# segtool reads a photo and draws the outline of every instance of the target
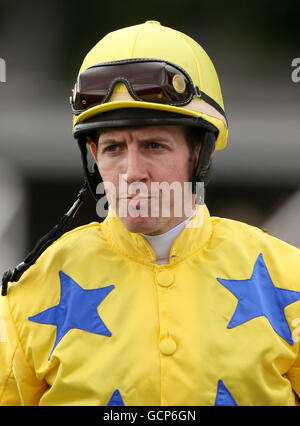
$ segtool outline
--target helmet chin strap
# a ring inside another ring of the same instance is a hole
[[[98,168],[96,163],[94,163],[93,167],[93,171],[90,171],[88,165],[88,150],[86,140],[86,135],[82,134],[84,135],[79,135],[78,140],[78,144],[80,151],[81,155],[84,174],[89,189],[94,199],[97,201],[102,196],[97,196],[97,187],[100,182],[102,182],[102,179],[99,173]]]
[[[203,192],[204,191],[209,181],[212,164],[212,155],[215,149],[216,141],[217,136],[215,132],[209,131],[207,130],[204,135],[203,141],[202,142],[197,164],[192,182],[192,193],[196,195],[196,204],[204,204],[205,195],[201,196],[197,190],[197,182],[204,184]]]

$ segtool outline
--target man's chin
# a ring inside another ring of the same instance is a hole
[[[138,233],[150,234],[159,230],[161,224],[160,223],[161,219],[159,218],[143,217],[131,217],[127,216],[129,217],[122,217],[120,218],[123,224],[129,232]]]

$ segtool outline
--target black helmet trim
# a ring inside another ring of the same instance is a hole
[[[85,120],[84,122],[76,124],[74,128],[74,137],[77,138],[81,134],[87,134],[90,132],[104,128],[110,128],[155,125],[177,125],[202,127],[215,133],[218,133],[218,129],[210,123],[198,117],[193,117],[177,113],[152,109],[132,108],[123,108],[104,112]]]

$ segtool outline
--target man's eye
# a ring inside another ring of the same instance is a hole
[[[110,145],[106,147],[105,150],[106,151],[111,152],[115,152],[118,147],[118,145]]]
[[[160,143],[152,142],[150,142],[149,145],[150,148],[153,149],[158,149],[163,147]]]

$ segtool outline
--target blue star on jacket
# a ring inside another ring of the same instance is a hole
[[[237,297],[238,303],[234,313],[227,327],[232,328],[242,324],[258,316],[265,316],[276,333],[277,333],[291,345],[294,343],[289,325],[285,316],[284,307],[296,301],[300,300],[300,292],[279,288],[274,286],[266,265],[264,261],[262,253],[260,253],[255,263],[252,275],[249,279],[239,280],[233,280],[218,278],[216,279]]]
[[[117,388],[113,393],[107,405],[108,406],[123,406],[125,405],[123,401],[122,397],[119,390]]]
[[[228,389],[224,384],[222,380],[219,380],[218,383],[217,393],[215,402],[214,406],[237,406],[237,405],[232,395]]]
[[[49,360],[55,348],[68,331],[72,329],[78,329],[97,334],[111,337],[111,333],[102,320],[99,315],[97,309],[99,305],[115,286],[113,285],[96,289],[84,289],[79,285],[69,276],[62,271],[59,271],[61,291],[59,304],[28,318],[31,321],[43,324],[55,325],[57,329],[55,342],[48,359]]]

